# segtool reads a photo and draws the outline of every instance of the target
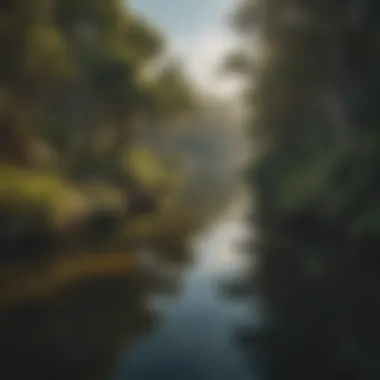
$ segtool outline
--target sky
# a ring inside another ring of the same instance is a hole
[[[131,4],[133,8],[142,13],[148,18],[169,38],[170,50],[175,54],[179,54],[183,59],[185,68],[191,77],[200,88],[206,92],[225,98],[233,97],[239,86],[238,81],[233,78],[222,78],[217,72],[218,64],[226,53],[236,47],[236,38],[229,29],[227,23],[227,16],[236,4],[236,0],[132,0]]]

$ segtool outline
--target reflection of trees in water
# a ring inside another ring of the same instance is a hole
[[[2,307],[1,356],[6,364],[2,371],[6,378],[11,378],[82,379],[103,378],[117,358],[119,351],[130,343],[151,326],[153,318],[143,303],[145,289],[136,276],[88,278],[70,286],[51,297],[43,299],[35,299],[22,303]]]
[[[201,212],[191,204],[191,210],[175,208],[166,210],[164,215],[150,215],[147,220],[142,218],[129,224],[121,225],[116,229],[106,228],[109,223],[102,218],[96,218],[96,227],[84,232],[76,225],[69,228],[69,238],[64,237],[58,249],[52,252],[44,235],[38,237],[36,246],[22,242],[18,253],[2,250],[2,258],[11,256],[12,260],[7,261],[8,269],[1,268],[0,277],[0,354],[5,364],[0,372],[4,379],[26,379],[107,379],[120,355],[144,333],[151,328],[155,318],[148,306],[149,296],[154,292],[179,292],[180,270],[191,261],[191,254],[186,243],[192,234],[201,228],[200,216],[208,213],[208,209]],[[140,250],[142,245],[153,254],[150,259],[144,261],[144,256]],[[95,219],[89,217],[91,223]]]
[[[1,302],[0,311],[0,355],[4,364],[1,371],[3,379],[20,379],[24,378],[47,379],[75,379],[79,380],[108,378],[120,356],[132,344],[153,327],[157,317],[149,310],[147,299],[149,295],[156,291],[177,292],[178,281],[165,281],[164,276],[158,276],[144,269],[133,268],[126,273],[109,273],[89,275],[84,272],[82,278],[77,279],[53,292],[27,297],[20,297]],[[185,251],[173,246],[173,253],[168,248],[164,261],[171,261],[177,255],[183,255]],[[164,257],[158,251],[154,258],[159,263]],[[14,283],[27,281],[21,274]],[[183,266],[188,259],[184,258],[175,261]]]

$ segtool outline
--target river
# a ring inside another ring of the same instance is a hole
[[[157,329],[141,341],[125,354],[113,380],[154,380],[158,379],[173,380],[251,380],[252,376],[245,361],[244,356],[235,343],[233,333],[238,326],[252,320],[252,311],[247,303],[231,301],[220,292],[220,285],[224,280],[239,277],[247,266],[243,252],[238,252],[240,244],[250,238],[246,220],[247,201],[240,197],[202,234],[194,238],[191,244],[196,263],[185,274],[183,280],[183,288],[179,295],[154,298],[153,309],[160,317],[160,323]]]
[[[204,232],[190,240],[193,260],[179,269],[168,270],[159,263],[149,264],[149,254],[145,263],[158,272],[164,277],[174,276],[173,282],[169,277],[164,288],[168,290],[161,291],[161,281],[149,280],[150,276],[130,265],[130,258],[120,254],[78,255],[74,251],[60,260],[34,268],[14,270],[3,279],[9,291],[4,293],[0,308],[0,356],[2,360],[2,380],[19,380],[27,378],[65,380],[197,380],[252,380],[244,354],[235,343],[234,331],[240,326],[253,321],[256,309],[252,302],[231,300],[220,290],[224,281],[241,278],[248,266],[244,253],[238,250],[250,236],[246,221],[246,212],[249,208],[244,197],[239,196]],[[121,258],[127,262],[121,266]]]

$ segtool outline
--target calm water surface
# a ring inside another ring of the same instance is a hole
[[[246,267],[243,254],[238,252],[238,244],[249,237],[245,219],[246,203],[239,198],[209,229],[195,239],[192,244],[197,263],[185,274],[183,289],[178,296],[155,298],[153,305],[161,320],[159,327],[142,341],[126,352],[113,380],[155,380],[159,379],[174,380],[195,380],[248,380],[253,379],[244,360],[244,355],[234,343],[232,335],[236,327],[252,318],[252,311],[247,303],[232,302],[221,293],[219,284],[222,280],[237,277]]]

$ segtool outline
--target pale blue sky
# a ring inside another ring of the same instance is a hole
[[[130,2],[134,8],[140,10],[153,20],[158,27],[171,36],[178,37],[182,39],[190,39],[195,38],[206,29],[213,25],[217,24],[220,20],[221,14],[229,2],[228,0],[134,0]]]
[[[236,86],[234,81],[222,79],[216,74],[217,67],[223,56],[237,44],[227,26],[227,15],[237,0],[130,0],[132,7],[141,12],[149,19],[169,38],[171,49],[174,53],[179,53],[184,59],[186,69],[195,82],[205,91],[228,96]]]

